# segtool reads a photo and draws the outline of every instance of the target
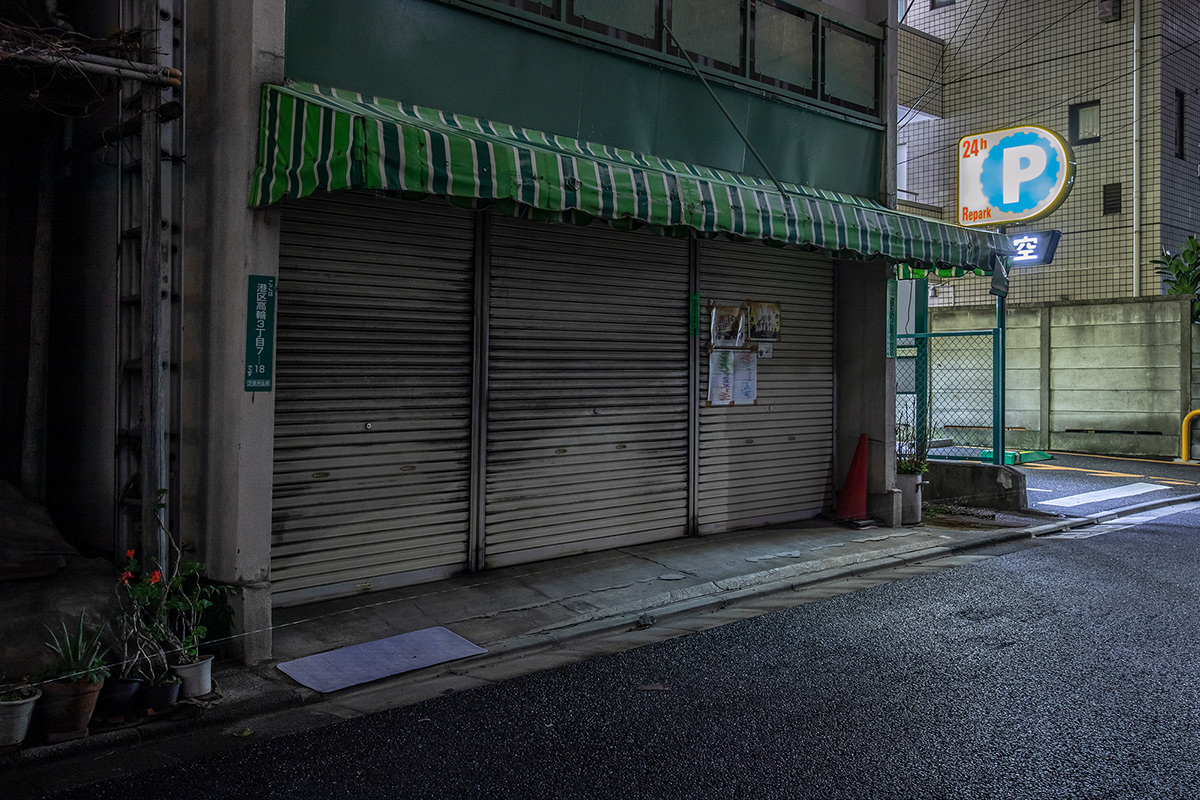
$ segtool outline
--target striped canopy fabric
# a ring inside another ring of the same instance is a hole
[[[310,84],[263,87],[259,164],[253,175],[249,206],[262,207],[286,198],[302,198],[317,190],[372,189],[415,195],[438,195],[465,205],[485,200],[507,214],[540,220],[586,222],[594,217],[618,225],[651,225],[670,233],[687,229],[818,248],[844,258],[884,256],[892,263],[919,269],[992,273],[1008,251],[1005,237],[893,211],[863,198],[786,183],[783,195],[771,181],[479,119]]]

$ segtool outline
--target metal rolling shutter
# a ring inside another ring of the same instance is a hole
[[[466,567],[469,508],[474,215],[435,204],[414,204],[361,194],[345,193],[291,203],[284,208],[280,258],[271,584],[278,605],[434,579]]]
[[[492,243],[486,502],[486,565],[499,566],[685,535],[687,527],[689,274],[687,242],[647,234],[622,232],[599,226],[542,225],[497,218]]]
[[[832,489],[834,383],[833,286],[831,259],[792,248],[773,248],[756,244],[712,240],[700,242],[700,290],[702,301],[778,301],[782,303],[782,341],[774,345],[774,358],[758,360],[758,405],[711,407],[701,410],[698,508],[700,533],[706,533],[809,516],[830,505]],[[699,389],[701,402],[707,396],[708,358],[702,354]],[[709,341],[708,315],[705,311],[703,341]]]

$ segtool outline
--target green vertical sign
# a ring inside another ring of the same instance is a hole
[[[275,290],[276,278],[269,276],[249,275],[248,294],[245,374],[245,392],[271,391],[273,387],[273,343],[275,324]]]
[[[690,335],[693,337],[698,337],[700,333],[700,297],[699,293],[692,292],[690,296],[689,314],[690,320]]]
[[[886,335],[885,354],[887,358],[896,358],[897,306],[897,298],[898,290],[897,279],[888,279],[887,286],[886,309]]]

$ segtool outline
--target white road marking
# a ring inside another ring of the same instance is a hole
[[[1026,491],[1041,492],[1051,492],[1054,490],[1040,488],[1028,487]]]
[[[1063,507],[1073,507],[1106,500],[1138,495],[1156,491],[1163,491],[1169,487],[1146,483],[1134,483],[1118,487],[1078,494],[1052,500],[1040,501],[1039,504]]]
[[[1132,527],[1167,516],[1200,508],[1200,502],[1191,502],[1183,504],[1154,509],[1108,522],[1077,529],[1063,531],[1049,535],[1045,538],[1080,539],[1087,538]]]

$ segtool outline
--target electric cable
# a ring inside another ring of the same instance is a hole
[[[1052,110],[1066,106],[1083,97],[1093,95],[1101,89],[1133,76],[1133,69],[1063,100],[1054,102],[1035,112],[1023,115],[1020,119],[998,127],[1001,128],[1015,127],[1024,124],[1025,120],[1038,117]],[[1200,43],[1200,36],[1168,53],[1163,54],[1156,58],[1141,64],[1138,69],[1143,70],[1183,51],[1191,49]],[[909,164],[930,156],[939,155],[952,149],[957,150],[958,143],[954,142],[917,155],[908,156],[903,163]],[[1155,112],[1145,112],[1116,131],[1132,125],[1134,121],[1140,121]],[[1198,86],[1193,92],[1200,91]]]
[[[1059,24],[1068,17],[1089,4],[1090,0],[1086,0],[1080,5],[1069,11],[1063,16],[1036,32],[1008,50],[977,66],[970,72],[939,84],[941,88],[960,82],[970,75],[985,67],[998,61],[1009,53],[1036,38],[1051,28]],[[939,82],[940,76],[935,74],[931,79],[928,85],[917,100],[910,109],[915,110],[917,105]],[[908,124],[908,114],[896,125],[898,129]],[[989,28],[989,32],[1003,13],[1004,8],[1003,6],[997,14],[995,19]],[[961,52],[963,43],[956,47],[955,54]],[[941,64],[941,59],[939,59],[938,66],[936,66],[934,72],[936,73]],[[951,40],[953,39],[954,33],[951,33]],[[947,50],[951,42],[947,42]],[[979,17],[982,18],[982,10]],[[1007,4],[1007,0],[1005,0],[1005,7]],[[943,50],[944,57],[946,50]]]
[[[941,52],[933,70],[933,74],[926,88],[913,105],[909,107],[909,111],[897,125],[898,130],[910,116],[917,111],[917,107],[924,98],[940,80],[941,76],[940,71],[947,54],[948,47],[944,47]],[[974,7],[973,3],[965,8],[950,36],[951,41],[967,18],[969,9]],[[990,0],[985,0],[984,7],[979,16],[985,12]]]

